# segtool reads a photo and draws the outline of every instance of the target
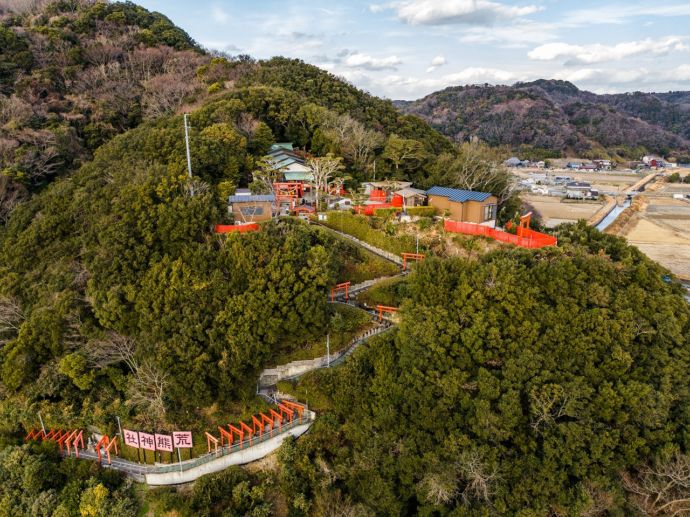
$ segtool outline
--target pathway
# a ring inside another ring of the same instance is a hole
[[[299,437],[307,431],[315,419],[314,411],[305,410],[302,418],[295,417],[292,421],[282,425],[275,429],[265,429],[264,432],[229,446],[219,447],[217,451],[204,454],[196,458],[175,463],[165,464],[158,463],[150,465],[113,457],[110,464],[104,458],[101,463],[102,467],[121,471],[139,482],[144,482],[151,486],[174,485],[192,482],[204,475],[217,472],[233,465],[241,465],[255,461],[275,451],[288,436]],[[87,460],[98,461],[98,456],[93,448],[88,449],[79,449],[77,456],[73,448],[70,455],[65,452],[65,456],[76,457]]]
[[[263,432],[234,444],[220,447],[216,451],[205,454],[193,459],[169,464],[143,464],[115,457],[108,463],[105,457],[101,461],[102,466],[120,471],[140,482],[145,482],[150,486],[173,485],[191,482],[203,475],[220,471],[232,465],[240,465],[255,461],[275,451],[287,436],[298,437],[307,431],[315,419],[316,413],[305,408],[302,418],[296,418],[276,429],[266,428]],[[257,393],[271,402],[279,402],[275,385],[281,380],[293,379],[316,369],[338,365],[360,345],[394,327],[394,323],[385,317],[377,326],[356,337],[343,349],[333,354],[306,361],[296,361],[265,370],[261,373]],[[327,228],[332,231],[368,250],[390,261],[402,266],[402,259],[384,250],[379,249],[349,235]],[[98,456],[93,446],[86,449],[72,450],[64,455],[98,462]],[[352,300],[346,300],[341,294],[332,303],[342,303],[365,311],[378,321],[377,312]],[[350,291],[353,295],[365,290],[380,282],[395,277],[381,277],[353,286]],[[398,276],[406,274],[402,272]]]

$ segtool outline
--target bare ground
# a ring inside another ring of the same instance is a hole
[[[629,243],[636,246],[649,257],[666,267],[676,275],[690,279],[690,202],[659,196],[668,192],[667,184],[660,182],[655,182],[649,196],[640,196],[626,212],[615,222],[616,226],[611,228],[611,232],[626,237]]]
[[[523,194],[521,197],[539,212],[545,225],[551,227],[563,222],[574,222],[580,219],[590,220],[594,215],[604,207],[604,201],[565,201],[556,197]]]

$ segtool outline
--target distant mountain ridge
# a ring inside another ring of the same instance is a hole
[[[690,154],[690,92],[605,94],[601,95],[581,90],[571,83],[566,81],[544,79],[510,86],[475,85],[450,87],[415,101],[394,101],[395,105],[403,112],[420,116],[441,132],[455,140],[461,141],[476,137],[494,146],[507,146],[516,151],[542,157],[572,155],[591,157],[606,155],[613,158],[634,159],[647,152],[669,156],[684,157]]]

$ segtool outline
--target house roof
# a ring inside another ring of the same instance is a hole
[[[271,146],[270,150],[272,151],[281,149],[286,150],[292,151],[293,150],[293,146],[292,142],[284,142],[282,143],[276,143]]]
[[[492,196],[492,193],[464,190],[437,186],[434,186],[427,191],[427,195],[434,195],[448,198],[452,201],[462,203],[468,201],[483,201]]]
[[[375,188],[388,189],[401,189],[409,187],[413,184],[411,182],[392,180],[384,180],[386,181],[381,181],[365,182],[361,184],[364,186],[370,185]]]
[[[260,195],[233,195],[228,197],[228,203],[246,203],[269,202],[274,202],[275,198],[274,194],[262,194]]]
[[[409,188],[404,188],[393,193],[403,197],[406,198],[414,196],[426,196],[426,192],[422,190],[414,188],[408,187]]]
[[[286,171],[282,173],[286,181],[309,181],[313,180],[313,173],[309,170],[302,171],[298,170],[291,171]]]

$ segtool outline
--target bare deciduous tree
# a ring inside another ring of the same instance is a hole
[[[143,101],[147,115],[154,118],[171,114],[177,112],[182,105],[185,98],[195,91],[196,85],[194,82],[186,80],[175,73],[168,73],[156,76],[144,83],[144,94]]]
[[[584,517],[598,517],[605,514],[614,507],[615,503],[613,495],[589,483],[584,486],[584,491],[589,501],[589,505],[582,511],[581,516]]]
[[[269,194],[274,192],[273,184],[281,179],[285,167],[280,167],[275,164],[270,157],[263,157],[257,161],[257,167],[252,173],[252,183],[249,185],[253,193],[260,194]]]
[[[315,192],[317,209],[319,205],[322,193],[326,191],[330,179],[338,172],[343,169],[342,158],[335,157],[330,153],[324,157],[309,158],[306,163],[311,168],[313,176],[313,183]]]
[[[636,475],[626,472],[621,474],[622,481],[632,503],[645,515],[670,517],[690,515],[690,455],[676,454],[673,458],[658,462],[653,466],[644,466]]]
[[[462,144],[459,148],[459,152],[452,164],[452,179],[458,188],[469,190],[484,190],[496,195],[500,203],[506,200],[514,192],[515,185],[510,175],[500,163],[487,156],[483,147],[476,142]]]
[[[260,122],[252,115],[250,113],[242,112],[238,117],[236,121],[236,125],[238,129],[246,135],[251,136],[256,130]]]
[[[138,409],[143,416],[145,420],[156,422],[164,422],[166,411],[164,398],[168,385],[168,377],[166,373],[161,371],[157,366],[150,362],[145,361],[136,370],[130,380],[128,390],[131,405]]]
[[[0,296],[0,346],[4,346],[10,341],[15,338],[19,331],[21,325],[25,319],[24,313],[17,299],[13,297]]]
[[[168,386],[168,376],[149,360],[141,361],[136,357],[137,345],[136,340],[111,331],[104,339],[88,343],[86,349],[87,360],[91,366],[101,368],[122,362],[126,364],[131,373],[128,389],[129,403],[138,409],[146,421],[161,422],[165,420],[165,392]]]
[[[559,418],[568,414],[568,405],[570,401],[570,397],[562,386],[557,384],[547,384],[540,387],[532,389],[530,396],[530,407],[532,415],[531,424],[532,428],[537,432],[556,421]]]
[[[466,452],[461,455],[457,463],[457,467],[461,477],[466,484],[462,492],[462,496],[464,501],[477,500],[489,503],[492,499],[496,482],[499,480],[499,474],[495,467],[491,466],[476,452]]]
[[[0,221],[6,223],[11,213],[22,201],[24,197],[25,191],[24,187],[14,182],[7,176],[0,174]]]
[[[459,495],[457,474],[454,472],[441,473],[437,472],[430,472],[425,475],[420,484],[420,487],[426,500],[432,504],[437,505],[444,505],[449,503]]]
[[[109,332],[103,340],[92,341],[87,344],[85,352],[89,363],[92,367],[103,368],[117,363],[124,362],[132,372],[139,368],[139,364],[135,357],[137,345],[134,339],[115,332]]]

